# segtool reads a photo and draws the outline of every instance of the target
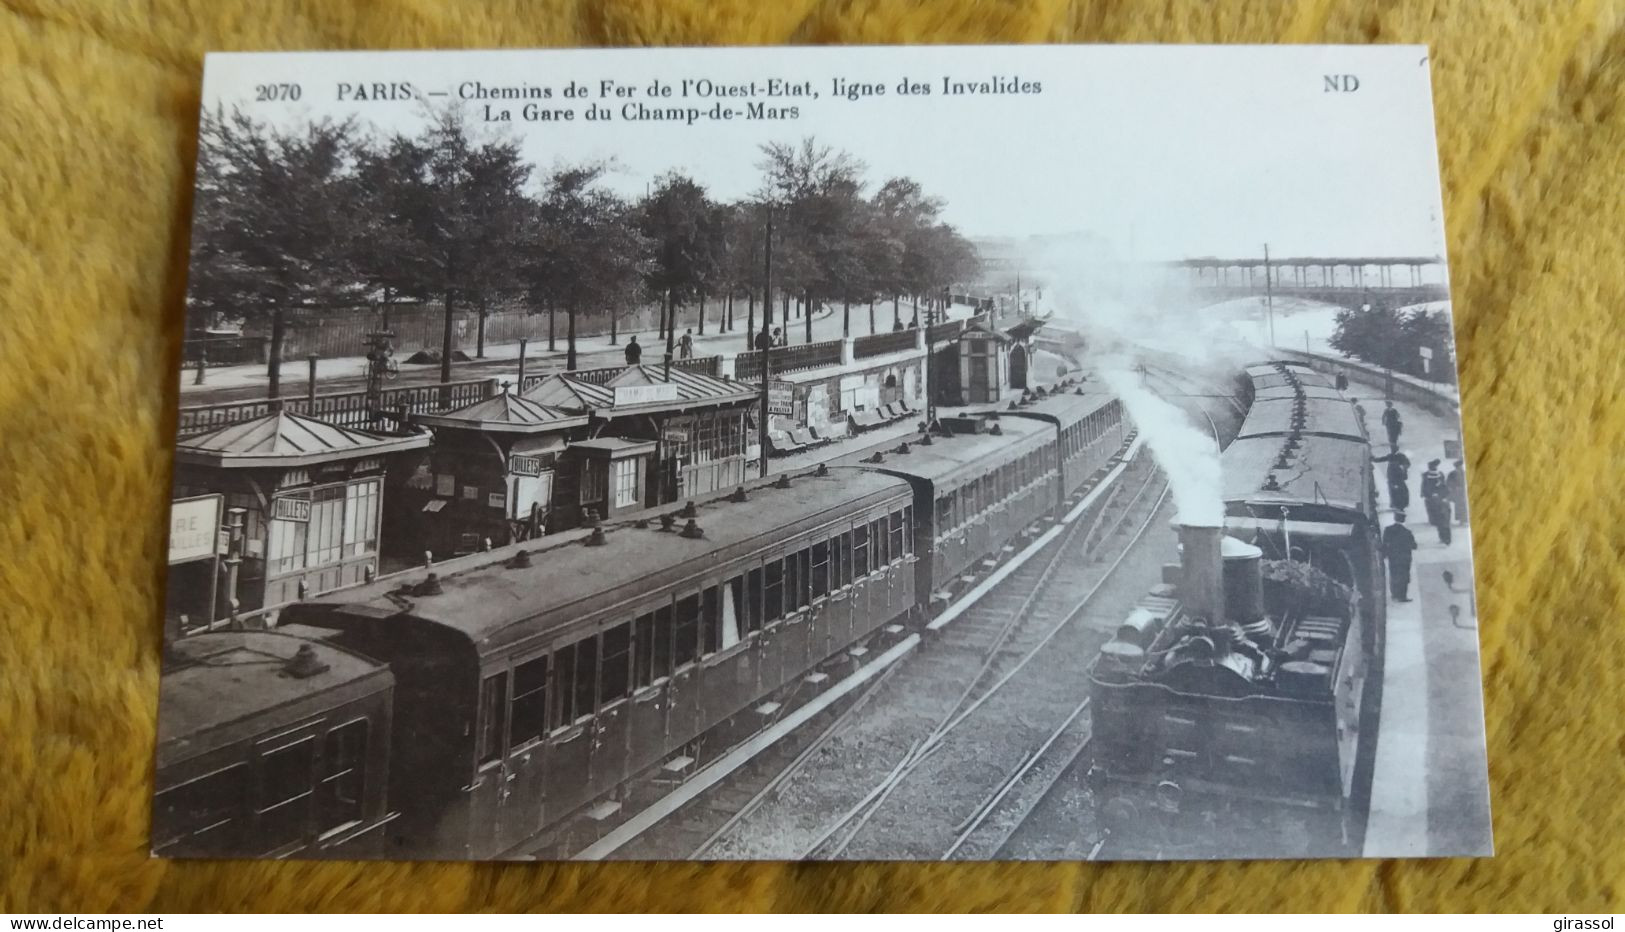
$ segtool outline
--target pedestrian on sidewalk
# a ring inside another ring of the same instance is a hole
[[[1447,545],[1451,544],[1450,507],[1446,497],[1446,477],[1439,468],[1441,460],[1435,459],[1428,462],[1428,469],[1421,475],[1421,495],[1429,522],[1436,530],[1441,544]]]
[[[638,343],[636,335],[632,335],[624,351],[625,360],[628,365],[639,365],[642,353],[642,348]]]
[[[1463,464],[1462,460],[1455,460],[1451,471],[1446,477],[1446,493],[1454,512],[1454,518],[1457,525],[1465,526],[1468,520],[1466,488]]]
[[[1387,479],[1391,507],[1398,511],[1403,511],[1409,505],[1408,480],[1408,471],[1411,464],[1407,456],[1396,447],[1392,447],[1390,454],[1380,457],[1373,457],[1373,462],[1387,462]]]
[[[787,345],[787,340],[781,329],[776,327],[773,331],[773,346],[778,347],[782,347]]]
[[[1382,419],[1383,424],[1386,429],[1390,446],[1397,446],[1403,427],[1401,415],[1394,406],[1392,401],[1386,401]]]
[[[688,328],[679,341],[679,356],[683,359],[688,359],[693,357],[693,353],[694,343],[693,339],[692,328]]]
[[[1381,549],[1387,561],[1391,598],[1398,602],[1409,602],[1408,590],[1411,572],[1412,554],[1417,548],[1414,536],[1404,525],[1406,516],[1404,511],[1395,511],[1393,517],[1393,523],[1384,529],[1381,538]]]

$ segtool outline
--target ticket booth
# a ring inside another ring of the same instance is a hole
[[[1012,342],[1008,336],[985,326],[978,321],[966,327],[957,338],[959,404],[977,404],[998,402],[1009,385],[1009,348]]]
[[[433,430],[434,444],[426,458],[402,482],[390,514],[414,529],[399,536],[420,554],[425,549],[439,556],[477,551],[489,540],[494,547],[532,538],[558,525],[552,512],[559,460],[571,440],[583,435],[590,419],[586,413],[547,405],[506,392],[450,412],[412,415],[411,422]]]
[[[378,571],[384,478],[392,461],[428,445],[428,434],[385,435],[345,428],[275,408],[267,415],[178,440],[176,451],[175,500],[218,494],[229,517],[241,521],[240,563],[236,565],[238,609],[245,612],[278,605],[363,581]]]

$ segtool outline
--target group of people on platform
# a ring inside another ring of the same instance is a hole
[[[1408,602],[1412,555],[1418,546],[1414,536],[1405,525],[1410,499],[1408,481],[1411,461],[1398,445],[1403,429],[1403,421],[1399,411],[1388,400],[1381,417],[1389,441],[1390,453],[1372,459],[1385,464],[1390,506],[1394,509],[1392,523],[1382,531],[1381,548],[1387,562],[1391,596],[1395,601]],[[1452,542],[1452,524],[1467,525],[1466,485],[1462,460],[1455,460],[1451,471],[1447,474],[1440,470],[1442,459],[1428,461],[1427,470],[1422,474],[1420,492],[1429,523],[1435,529],[1442,546]]]

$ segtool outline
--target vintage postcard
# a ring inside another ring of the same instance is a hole
[[[203,82],[173,497],[152,843],[156,856],[438,859],[1178,859],[1489,855],[1491,837],[1466,478],[1427,52],[1421,47],[1068,47],[1049,46],[211,54]]]

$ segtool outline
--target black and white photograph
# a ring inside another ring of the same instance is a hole
[[[204,74],[179,384],[151,849],[156,857],[438,860],[1145,860],[1489,856],[1492,847],[1471,530],[1428,56],[1421,46],[934,47],[211,53]]]

